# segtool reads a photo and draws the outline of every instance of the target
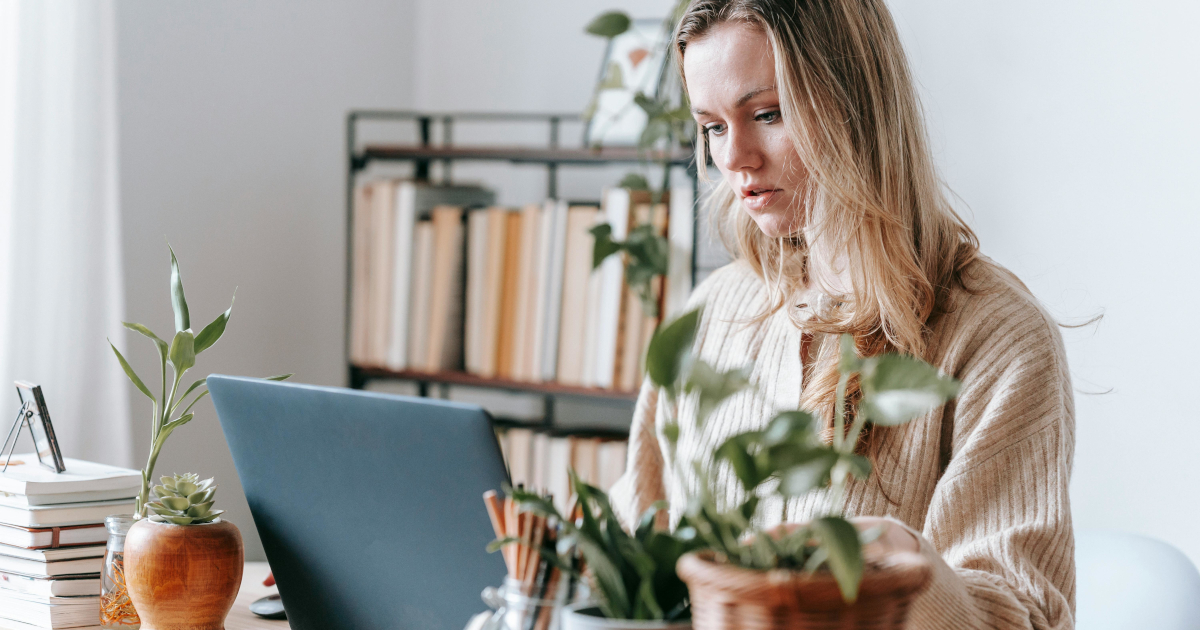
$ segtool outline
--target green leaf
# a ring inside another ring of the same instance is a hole
[[[684,366],[690,356],[692,346],[702,313],[701,309],[696,309],[683,314],[672,321],[659,327],[653,335],[647,350],[646,371],[655,385],[674,391]]]
[[[175,511],[183,511],[188,509],[190,505],[186,497],[169,496],[167,497],[162,497],[160,501],[165,507]]]
[[[844,373],[856,372],[861,369],[863,361],[858,357],[856,349],[853,335],[847,334],[842,334],[839,339],[840,350],[839,357],[839,372]]]
[[[619,11],[612,11],[601,14],[588,24],[585,30],[589,34],[610,39],[627,31],[630,27],[632,23],[631,19],[626,13]]]
[[[624,89],[624,85],[623,74],[618,63],[614,62],[610,62],[606,69],[604,76],[598,85],[596,90]]]
[[[137,332],[148,338],[154,342],[159,351],[160,357],[163,361],[166,361],[168,352],[168,344],[145,326],[141,324],[128,322],[123,322],[124,327]]]
[[[612,239],[612,229],[611,225],[604,223],[591,228],[589,231],[594,237],[593,260],[593,269],[599,268],[606,258],[621,251],[621,244]]]
[[[231,298],[231,306],[223,313],[216,318],[201,331],[195,338],[195,354],[199,354],[210,347],[218,341],[225,331],[233,306],[233,301]]]
[[[646,191],[650,189],[650,185],[643,175],[636,173],[629,173],[622,179],[618,185],[619,187],[637,191]]]
[[[602,594],[600,601],[601,607],[606,617],[619,619],[628,617],[630,606],[629,597],[623,579],[606,550],[599,544],[597,540],[587,536],[580,536],[577,540],[577,544],[595,578],[596,584]]]
[[[646,122],[647,124],[639,138],[638,146],[643,149],[649,149],[654,147],[659,140],[670,138],[672,130],[669,121],[659,118],[652,118]]]
[[[180,417],[167,423],[163,426],[155,440],[154,447],[160,448],[175,429],[187,423],[193,419],[194,414],[188,413]],[[178,490],[176,483],[172,480],[171,484],[163,483],[173,490]],[[206,390],[203,394],[208,394]],[[204,395],[202,394],[197,400]]]
[[[203,398],[209,394],[208,390],[204,390],[199,394],[196,397],[184,410],[183,414],[188,414],[194,405],[200,401]]]
[[[294,373],[289,373],[267,377],[263,380],[278,381],[283,381],[288,379],[292,376],[294,376]]]
[[[813,434],[813,428],[816,421],[810,413],[800,410],[780,412],[770,422],[762,435],[763,443],[769,447],[786,443],[803,445],[808,444]]]
[[[185,399],[197,388],[203,385],[206,385],[206,378],[201,378],[191,384],[182,395],[179,396],[178,400],[181,401]]]
[[[663,433],[671,445],[677,444],[680,433],[680,425],[676,422],[669,422],[664,424],[663,429]]]
[[[172,303],[175,319],[175,323],[177,332],[187,330],[191,328],[189,314],[178,264],[176,257],[169,243],[168,244],[171,255],[171,289]]]
[[[193,505],[187,509],[187,514],[195,518],[202,518],[208,514],[214,502],[210,501]]]
[[[805,494],[813,489],[826,484],[832,469],[838,460],[838,454],[831,450],[812,450],[805,461],[790,467],[783,471],[780,476],[779,492],[785,496],[796,497]]]
[[[157,403],[157,400],[144,383],[137,375],[120,352],[116,348],[109,340],[110,346],[117,357],[120,364],[127,376],[140,391],[155,403]]]
[[[842,459],[846,464],[851,474],[860,480],[864,480],[868,478],[872,470],[872,464],[869,458],[859,455],[849,454],[851,455],[843,455]]]
[[[177,333],[172,341],[170,349],[170,361],[177,375],[181,375],[195,365],[195,356],[194,346],[195,340],[190,329],[185,329]]]
[[[716,449],[713,456],[715,461],[726,460],[731,464],[737,477],[742,483],[744,489],[749,493],[761,483],[766,476],[759,470],[752,450],[761,436],[761,432],[752,431],[733,436],[727,440]]]
[[[905,423],[928,412],[956,396],[961,384],[954,378],[942,375],[931,365],[914,357],[895,354],[886,354],[864,360],[861,374],[863,395],[862,408],[870,422],[883,425],[897,425]]]
[[[663,102],[650,97],[639,91],[634,97],[634,101],[646,114],[648,118],[652,120],[661,118],[666,115],[666,104]]]
[[[695,361],[685,384],[685,391],[689,393],[695,391],[699,393],[696,421],[697,426],[702,426],[707,418],[723,401],[750,386],[749,376],[750,370],[746,367],[719,372],[703,361]]]
[[[493,553],[508,545],[522,542],[521,538],[510,536],[500,538],[492,541],[487,545],[486,550],[489,553]]]
[[[853,603],[856,599],[863,572],[863,561],[861,544],[857,530],[853,524],[839,517],[826,517],[813,521],[811,525],[820,542],[820,548],[824,549],[828,555],[827,563],[847,603]]]

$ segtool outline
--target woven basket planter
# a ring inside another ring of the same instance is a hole
[[[758,571],[716,562],[712,551],[685,555],[679,562],[677,571],[689,587],[694,630],[900,630],[904,628],[910,603],[928,584],[932,571],[928,562],[918,554],[904,552],[869,558],[857,599],[853,604],[846,604],[832,575],[824,571],[813,574],[784,570]]]

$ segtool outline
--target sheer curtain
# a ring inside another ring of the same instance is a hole
[[[133,464],[128,385],[106,342],[107,336],[121,347],[125,336],[119,320],[124,307],[118,201],[114,7],[111,0],[0,0],[0,424],[6,432],[18,404],[11,381],[22,378],[42,385],[64,456],[124,465]]]

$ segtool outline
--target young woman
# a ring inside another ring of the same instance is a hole
[[[883,520],[890,525],[883,544],[925,553],[935,567],[934,580],[912,609],[911,628],[1072,628],[1075,578],[1068,484],[1073,453],[1073,397],[1062,343],[1054,322],[1015,277],[979,253],[976,237],[955,213],[942,191],[926,141],[920,109],[896,30],[883,0],[694,0],[679,23],[674,47],[700,134],[700,156],[709,155],[722,177],[711,204],[737,258],[697,287],[691,302],[706,308],[693,351],[721,370],[752,364],[757,393],[731,398],[694,431],[695,402],[684,398],[675,409],[649,385],[644,386],[635,411],[627,472],[612,493],[627,522],[658,500],[667,500],[674,521],[696,480],[665,468],[664,439],[658,430],[669,415],[680,418],[679,458],[705,457],[729,435],[764,426],[775,410],[800,407],[819,413],[832,427],[838,335],[851,332],[863,357],[891,350],[918,356],[963,381],[958,400],[902,427],[873,428],[858,448],[875,463],[872,479],[850,486],[846,509],[865,525]],[[821,496],[765,503],[766,525],[806,521],[822,507]],[[727,472],[717,478],[718,502],[739,501],[740,486]]]

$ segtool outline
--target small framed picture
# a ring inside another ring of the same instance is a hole
[[[585,146],[637,146],[648,119],[647,115],[634,99],[639,92],[653,99],[658,95],[667,65],[668,35],[662,19],[635,19],[628,30],[610,40],[601,70],[599,82],[585,131]]]
[[[38,458],[41,464],[59,473],[65,471],[65,465],[40,385],[33,384],[23,381],[14,381],[24,412],[24,418],[31,430]]]

